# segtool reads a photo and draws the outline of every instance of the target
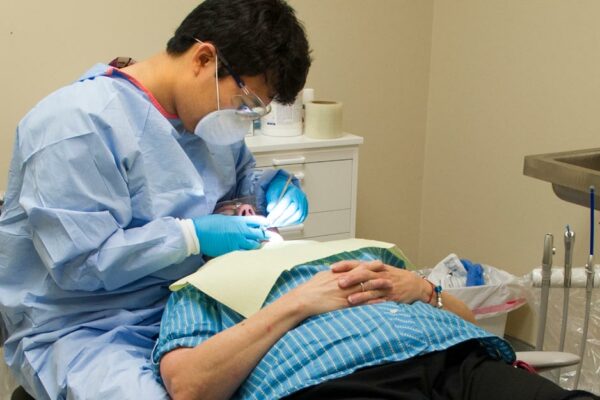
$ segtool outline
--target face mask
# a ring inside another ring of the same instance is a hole
[[[236,110],[232,109],[218,110],[210,113],[200,120],[195,129],[194,134],[200,137],[208,143],[215,145],[229,145],[243,140],[246,134],[249,132],[252,121],[242,119],[236,114]]]

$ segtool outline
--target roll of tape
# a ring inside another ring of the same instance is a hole
[[[337,138],[343,136],[342,125],[342,103],[331,101],[313,101],[305,104],[305,135],[312,138],[322,139]]]

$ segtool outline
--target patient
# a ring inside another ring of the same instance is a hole
[[[432,284],[404,268],[406,262],[396,251],[370,247],[305,263],[283,273],[272,288],[262,309],[247,319],[190,285],[171,295],[163,316],[160,334],[153,356],[163,382],[173,399],[275,399],[285,397],[289,399],[537,399],[599,398],[584,392],[570,392],[541,377],[513,367],[514,352],[505,341],[473,325],[473,314],[461,301],[442,291],[440,295],[442,310]]]

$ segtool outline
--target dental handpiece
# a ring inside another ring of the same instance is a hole
[[[574,389],[578,388],[580,379],[582,366],[584,358],[589,326],[589,322],[591,309],[591,300],[594,278],[593,255],[590,254],[585,268],[585,272],[587,276],[586,283],[586,298],[584,314],[584,321],[583,325],[579,356],[581,361],[577,366],[574,384]]]
[[[538,327],[536,345],[536,350],[542,350],[543,346],[547,313],[550,284],[552,261],[552,257],[554,252],[553,243],[553,234],[545,234],[542,264],[542,283],[541,288],[540,311],[538,322]]]
[[[564,273],[564,281],[563,288],[564,286],[563,308],[561,328],[560,334],[559,351],[563,351],[565,342],[567,321],[568,319],[569,294],[571,283],[571,276],[572,264],[573,250],[575,239],[575,232],[571,230],[569,225],[567,225],[564,235],[565,254]]]
[[[589,322],[591,307],[591,301],[594,278],[594,244],[595,224],[594,220],[595,212],[595,187],[590,185],[590,248],[588,260],[585,268],[585,272],[587,276],[586,283],[586,297],[583,328],[582,333],[579,356],[581,361],[578,365],[576,371],[574,383],[574,388],[578,389],[582,366],[584,361],[585,349],[587,341]]]

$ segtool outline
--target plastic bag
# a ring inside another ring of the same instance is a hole
[[[457,288],[451,288],[446,291],[461,300],[473,311],[476,319],[488,318],[507,313],[520,307],[527,302],[527,289],[523,284],[520,279],[505,271],[486,265],[481,265],[483,266],[486,285]]]
[[[600,351],[600,289],[594,288],[592,293],[588,331],[578,389],[586,390],[600,395]],[[583,328],[586,293],[585,288],[570,288],[569,293],[569,301],[568,314],[564,351],[578,355],[580,353]],[[563,309],[564,288],[550,288],[546,325],[543,349],[547,351],[558,351],[559,346]],[[546,377],[556,382],[564,388],[573,389],[577,366],[567,367],[542,373]],[[541,290],[538,286],[528,291],[528,298],[531,308],[536,314],[536,322],[540,307]],[[533,282],[530,275],[523,277],[531,286]]]
[[[456,297],[465,303],[473,312],[477,320],[505,314],[522,306],[527,302],[527,293],[528,288],[524,285],[521,279],[505,271],[486,265],[482,265],[486,284],[478,286],[444,288],[444,291]],[[428,276],[432,269],[421,270],[421,274]]]

